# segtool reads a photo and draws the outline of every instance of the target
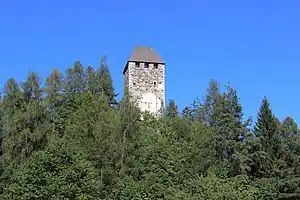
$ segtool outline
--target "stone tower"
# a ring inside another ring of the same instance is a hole
[[[135,47],[123,71],[124,79],[124,83],[127,90],[130,95],[138,101],[139,108],[143,111],[148,111],[154,115],[159,116],[165,105],[165,63],[161,59],[157,53],[150,47]]]

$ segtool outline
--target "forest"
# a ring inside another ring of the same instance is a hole
[[[134,101],[126,91],[119,100],[114,88],[107,60],[104,56],[98,67],[84,66],[78,61],[64,72],[53,70],[43,83],[37,73],[30,72],[24,82],[20,83],[13,78],[8,79],[1,94],[0,107],[0,132],[1,136],[0,167],[0,199],[17,200],[63,200],[101,200],[117,199],[128,200],[196,200],[207,199],[215,200],[300,199],[300,147],[299,130],[293,118],[288,116],[282,121],[275,116],[271,108],[271,101],[267,97],[263,98],[255,116],[248,119],[243,116],[243,109],[237,91],[231,85],[221,86],[215,79],[209,82],[202,102],[197,98],[183,109],[179,111],[175,100],[169,100],[160,118],[156,118],[149,113],[141,112]]]

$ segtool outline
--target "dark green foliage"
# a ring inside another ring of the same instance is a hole
[[[279,126],[278,121],[273,114],[270,108],[269,102],[265,96],[262,102],[258,115],[257,121],[254,127],[255,138],[252,139],[253,143],[249,153],[250,153],[249,158],[249,164],[251,168],[250,174],[257,177],[269,177],[274,175],[275,171],[275,166],[280,166],[275,162],[280,157],[282,153],[281,148],[282,141],[280,138]]]
[[[73,66],[72,68],[68,68],[67,71],[66,78],[64,84],[64,91],[67,95],[71,96],[72,95],[79,94],[83,93],[86,89],[85,74],[83,67],[79,61],[76,61]]]
[[[204,114],[204,109],[203,105],[198,98],[197,99],[193,101],[193,103],[189,106],[185,107],[182,111],[182,117],[186,118],[195,122],[203,122]]]
[[[107,58],[105,57],[103,57],[101,61],[101,65],[98,73],[99,79],[100,92],[106,96],[110,105],[115,105],[116,103],[115,97],[117,96],[114,91],[113,82],[110,73],[107,63]]]
[[[129,95],[127,91],[121,101],[117,103],[112,79],[104,56],[98,71],[91,67],[84,68],[78,60],[73,67],[69,68],[65,75],[56,70],[51,73],[43,87],[36,73],[30,73],[25,82],[19,85],[13,78],[8,80],[0,100],[0,195],[2,199],[76,199],[80,200],[95,199],[167,199],[171,200],[226,199],[268,199],[298,199],[300,191],[300,143],[299,130],[294,119],[288,117],[281,122],[272,112],[267,99],[263,99],[254,128],[250,128],[250,120],[244,121],[243,110],[236,90],[228,85],[223,93],[218,83],[214,79],[210,83],[204,101],[197,99],[190,105],[184,108],[180,114],[174,99],[159,111],[165,115],[154,116],[148,112],[141,112],[134,100]]]
[[[3,199],[15,200],[24,199],[79,199],[99,199],[100,186],[96,171],[83,153],[78,149],[72,146],[72,144],[65,141],[59,140],[50,144],[45,150],[34,155],[25,163],[18,167],[11,178],[11,183],[8,187],[4,189],[2,196]]]
[[[213,79],[209,84],[209,87],[208,87],[206,96],[204,104],[204,110],[203,117],[204,123],[208,126],[214,127],[217,126],[217,120],[218,120],[217,116],[219,111],[218,109],[220,105],[220,101],[221,95],[219,85],[217,81]]]
[[[293,118],[289,117],[288,117],[284,119],[281,127],[282,129],[282,133],[283,137],[287,138],[290,137],[294,136],[295,134],[299,133],[299,131],[298,127]]]
[[[174,118],[178,116],[178,109],[177,105],[176,105],[174,100],[170,100],[169,103],[166,108],[166,112],[165,115],[170,118]]]
[[[90,66],[89,66],[86,71],[86,76],[87,90],[93,93],[94,94],[100,94],[100,78],[99,76],[94,69]]]
[[[272,159],[279,156],[280,152],[280,145],[281,145],[279,129],[279,125],[270,108],[268,100],[264,98],[259,112],[258,115],[258,119],[254,128],[255,135],[260,139],[261,146],[262,150],[266,152],[270,155]]]

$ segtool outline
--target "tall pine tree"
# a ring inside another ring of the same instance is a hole
[[[204,107],[203,122],[204,120],[205,125],[213,127],[216,127],[217,125],[217,116],[219,111],[218,109],[220,105],[221,94],[220,92],[219,83],[215,80],[214,79],[210,81],[209,86],[207,90],[207,93],[205,98]]]
[[[115,97],[117,96],[115,93],[113,85],[113,82],[110,73],[109,68],[107,64],[107,58],[104,56],[101,60],[101,65],[98,73],[99,77],[100,89],[101,94],[104,94],[107,98],[110,105],[115,105],[116,103]]]
[[[263,150],[269,154],[272,158],[278,157],[280,152],[280,147],[281,143],[280,138],[279,125],[277,121],[270,108],[269,102],[267,98],[265,97],[264,97],[259,111],[257,121],[254,127],[254,130],[256,137],[260,138],[261,145],[262,149]]]
[[[166,116],[170,118],[174,118],[178,116],[178,108],[174,100],[170,100],[169,103],[166,108]]]

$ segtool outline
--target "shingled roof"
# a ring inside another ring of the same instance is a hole
[[[150,47],[145,47],[139,46],[134,48],[128,61],[123,71],[124,74],[127,69],[129,60],[130,61],[139,62],[158,63],[164,63],[164,62],[160,57],[154,50],[154,49]]]

